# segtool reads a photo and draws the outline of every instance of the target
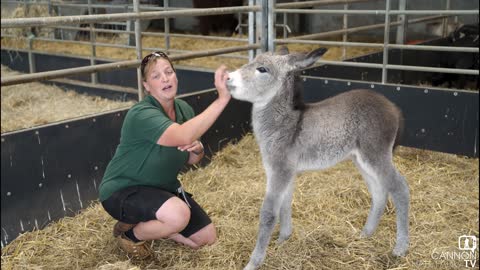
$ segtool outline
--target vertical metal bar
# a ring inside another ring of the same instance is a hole
[[[127,21],[127,30],[129,27],[129,31],[135,31],[135,21],[131,19]],[[130,46],[134,46],[135,40],[135,35],[131,36],[133,35],[129,33],[128,36],[128,45]],[[127,4],[127,9],[129,9],[129,7]],[[126,11],[129,12],[130,10]]]
[[[288,24],[288,17],[287,13],[283,13],[283,37],[285,40],[288,36],[287,26]]]
[[[47,3],[48,11],[48,15],[51,17],[56,16],[53,13],[53,9],[52,5],[51,0],[48,0]],[[52,33],[47,36],[52,39],[56,39],[56,36],[57,28],[53,27],[55,28],[52,28]]]
[[[460,22],[459,21],[459,15],[454,15],[453,18],[453,22],[455,26],[455,28],[460,27],[459,26]],[[478,25],[479,22],[479,16],[476,16],[476,21]],[[449,1],[448,5],[448,10],[451,10],[450,1]],[[453,29],[455,30],[457,29]],[[451,19],[450,20],[451,22]]]
[[[406,42],[406,35],[408,27],[408,22],[407,15],[405,14],[401,14],[397,15],[397,21],[401,21],[396,30],[396,44],[405,44]],[[406,4],[407,0],[399,0],[398,5],[398,10],[403,11],[407,10],[406,9]],[[404,63],[404,50],[400,50],[400,62],[399,64],[403,65]],[[405,78],[405,74],[407,74],[403,71],[400,71],[400,77],[403,81]]]
[[[48,5],[48,12],[49,16],[53,16],[53,10],[51,0],[49,0],[47,1]]]
[[[248,41],[249,45],[250,45],[254,44],[256,39],[255,36],[255,14],[253,11],[249,11],[248,14]],[[251,61],[254,59],[255,55],[255,51],[253,50],[249,50],[248,55],[249,53],[249,61]],[[251,8],[255,3],[255,0],[248,0],[248,4]]]
[[[170,18],[166,17],[164,19],[164,29],[165,37],[164,35],[165,41],[165,45],[166,51],[167,53],[170,48]],[[165,11],[168,10],[169,4],[169,0],[164,0],[164,9]]]
[[[267,32],[264,27],[267,27],[267,12],[266,12],[268,7],[267,4],[268,0],[256,0],[256,5],[260,5],[262,7],[260,11],[256,13],[256,31],[255,35],[256,41],[260,46],[260,47],[261,48],[257,49],[256,54],[260,54],[268,49],[268,43],[266,43],[267,39]]]
[[[63,40],[64,40],[64,31],[62,27],[60,30],[60,39]],[[62,16],[62,12],[61,11],[62,7],[60,6],[58,6],[58,12],[57,16]]]
[[[390,22],[390,0],[386,0],[385,14],[385,18],[384,39],[383,59],[382,74],[382,84],[385,84],[387,81],[387,75],[388,75],[386,66],[388,63],[388,46],[387,46],[389,42]]]
[[[28,18],[28,11],[29,7],[28,4],[28,0],[24,0],[24,18]]]
[[[125,21],[126,25],[126,31],[128,32],[132,31],[132,25],[131,20],[127,20]],[[128,33],[127,36],[126,45],[131,45],[130,41],[131,37],[131,34]],[[124,12],[127,13],[129,12],[129,6],[127,2],[124,7]]]
[[[442,20],[442,36],[445,37],[448,35],[448,25],[450,20],[449,17],[447,17]],[[451,4],[450,0],[446,0],[446,3],[445,10],[450,10],[451,8]]]
[[[406,40],[406,36],[407,24],[408,20],[406,18],[406,14],[401,14],[397,16],[397,20],[401,22],[399,26],[398,24],[396,35],[396,44],[405,44]],[[403,11],[406,9],[406,0],[399,0],[399,3],[398,10]]]
[[[90,65],[92,66],[96,65],[96,44],[95,46],[96,40],[96,33],[93,28],[95,28],[94,23],[90,23],[89,26],[90,36],[91,48]],[[98,80],[98,76],[97,72],[93,72],[95,73],[91,73],[91,83],[93,84],[97,84]],[[88,0],[88,14],[93,16],[92,0]]]
[[[275,14],[276,16],[275,9],[275,4],[276,0],[266,0],[267,4],[267,31],[268,35],[267,42],[267,50],[271,52],[275,52],[275,45],[274,41],[276,37]]]
[[[141,27],[141,23],[140,19],[136,19],[134,24],[135,28],[135,43],[136,49],[137,59],[142,59],[142,46]],[[140,67],[141,66],[137,67],[137,77],[138,95],[139,101],[143,100],[144,95],[143,93],[142,76]],[[139,0],[134,0],[133,3],[134,12],[137,13],[141,13],[139,5],[140,5]]]
[[[345,14],[343,16],[343,30],[348,29],[348,16],[349,15]],[[346,54],[347,49],[346,46],[343,46],[342,49],[342,54],[341,59],[344,60],[346,59],[347,53]],[[342,41],[345,42],[347,42],[348,39],[348,35],[346,31],[343,35]],[[349,6],[348,4],[344,4],[344,10],[348,10]]]
[[[34,73],[35,72],[34,61],[34,57],[32,52],[33,48],[33,40],[35,36],[34,35],[31,31],[32,28],[30,26],[28,29],[27,27],[28,51],[28,57],[29,71],[30,73]],[[28,0],[24,0],[24,18],[27,18],[29,13],[29,9]]]
[[[242,22],[243,24],[242,19],[242,13],[238,12],[240,13],[237,13],[238,19],[238,35],[241,37],[243,35]]]
[[[33,53],[32,54],[33,46],[34,35],[30,35],[28,38],[28,55],[29,71],[30,73],[34,73],[36,72],[36,68],[35,57]]]
[[[257,3],[260,3],[261,7],[261,11],[257,14],[257,31],[256,35],[257,41],[260,45],[260,47],[257,51],[257,53],[262,53],[268,51],[268,0],[257,0]]]

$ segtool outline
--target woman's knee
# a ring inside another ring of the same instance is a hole
[[[206,226],[200,230],[189,237],[192,241],[196,243],[199,247],[207,245],[211,245],[215,243],[217,239],[217,235],[215,226],[211,222],[210,224]]]
[[[189,207],[183,201],[176,197],[172,197],[165,202],[156,212],[156,218],[160,221],[172,228],[173,232],[179,232],[183,230],[188,224],[190,219],[191,213]]]

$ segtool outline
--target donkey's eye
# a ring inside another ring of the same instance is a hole
[[[261,73],[269,72],[268,71],[268,69],[264,67],[258,67],[257,70],[258,71]]]

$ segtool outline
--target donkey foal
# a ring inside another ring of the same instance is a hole
[[[397,238],[393,254],[399,256],[405,255],[409,245],[408,226],[409,191],[405,178],[398,172],[393,163],[392,152],[402,131],[403,119],[401,112],[397,107],[383,96],[368,90],[353,90],[314,104],[303,104],[301,90],[302,85],[297,73],[301,69],[310,66],[325,53],[326,49],[318,49],[306,54],[288,54],[286,47],[278,54],[265,53],[256,57],[252,62],[229,74],[228,88],[234,98],[253,103],[252,116],[253,131],[261,151],[263,164],[266,171],[267,181],[266,193],[260,213],[259,233],[256,245],[246,269],[257,269],[263,261],[273,229],[279,216],[280,227],[279,242],[288,239],[292,232],[291,207],[295,176],[299,171],[322,169],[332,166],[341,161],[350,158],[360,171],[372,196],[372,205],[365,225],[362,231],[362,236],[369,236],[373,234],[383,213],[388,195],[391,194],[396,209],[397,221]]]

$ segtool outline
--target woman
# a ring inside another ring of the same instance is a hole
[[[147,93],[145,99],[133,106],[126,115],[121,132],[121,139],[114,156],[106,168],[105,174],[99,189],[100,200],[105,210],[118,221],[114,226],[113,233],[118,240],[120,247],[132,256],[139,258],[148,257],[152,252],[145,241],[164,238],[170,239],[195,249],[205,245],[213,244],[216,240],[216,230],[210,219],[203,209],[193,200],[191,195],[183,190],[177,176],[185,163],[194,164],[200,161],[204,154],[204,148],[199,139],[212,125],[227,105],[231,97],[226,87],[228,73],[225,66],[219,67],[215,73],[215,86],[218,92],[218,98],[200,114],[195,116],[193,110],[186,102],[176,98],[178,83],[175,70],[167,55],[161,52],[155,52],[146,56],[141,63],[141,69],[144,87]]]

